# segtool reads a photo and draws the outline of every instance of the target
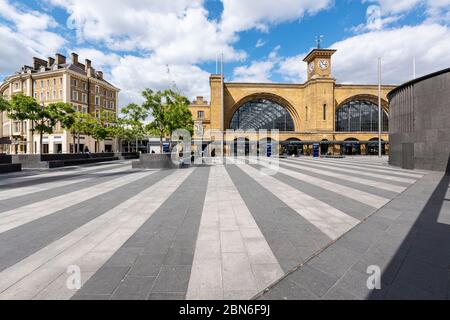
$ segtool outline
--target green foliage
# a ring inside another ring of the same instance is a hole
[[[189,100],[185,97],[169,89],[167,90],[155,92],[149,89],[145,89],[143,93],[145,100],[143,107],[148,110],[153,120],[151,123],[146,126],[146,130],[150,133],[160,137],[161,151],[162,149],[162,141],[163,137],[170,136],[177,129],[185,129],[192,133],[193,133],[193,121],[191,112],[189,110]]]
[[[61,123],[61,127],[65,129],[70,129],[75,121],[75,112],[71,105],[66,103],[60,102],[56,103],[50,104],[47,107],[52,116],[56,121]]]
[[[147,109],[143,106],[132,103],[122,109],[122,114],[124,115],[123,119],[124,125],[128,126],[130,130],[129,132],[133,137],[137,139],[145,137],[145,130],[144,121],[148,118],[148,113]]]
[[[9,112],[9,111],[11,107],[10,103],[5,99],[4,98],[1,94],[0,97],[0,112],[5,112],[3,111]]]
[[[7,111],[9,118],[13,120],[25,121],[26,120],[36,120],[39,113],[40,106],[33,97],[27,96],[22,93],[19,93],[12,96],[10,103],[10,107]]]

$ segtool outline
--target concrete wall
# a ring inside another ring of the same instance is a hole
[[[417,80],[403,86],[390,95],[390,163],[399,166],[438,171],[446,171],[449,165],[450,157],[450,68],[449,70]]]

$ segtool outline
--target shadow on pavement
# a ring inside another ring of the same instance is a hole
[[[386,299],[449,299],[450,291],[450,210],[450,199],[446,198],[450,182],[450,157],[446,172],[432,194],[406,237],[382,275],[382,289],[373,291],[367,299],[380,299],[380,295]],[[383,283],[384,274],[395,274],[392,283]],[[445,222],[439,222],[440,215]],[[397,262],[402,259],[400,267]]]

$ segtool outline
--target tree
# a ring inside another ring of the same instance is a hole
[[[147,108],[143,105],[139,105],[132,103],[122,109],[123,118],[126,124],[128,124],[131,128],[131,132],[135,139],[136,145],[136,151],[138,151],[138,140],[143,138],[145,135],[145,127],[144,122],[147,118],[149,114]]]
[[[75,153],[79,152],[79,138],[78,140],[78,144],[76,141],[76,137],[79,137],[80,132],[82,132],[83,128],[83,118],[82,113],[76,111],[73,115],[73,121],[71,125],[68,129],[71,134],[73,137],[73,153]]]
[[[9,104],[9,108],[6,109],[8,117],[12,120],[21,121],[21,136],[25,135],[23,129],[24,127],[24,121],[29,120],[33,120],[37,114],[39,110],[40,106],[33,97],[27,96],[22,93],[18,93],[13,95]],[[29,130],[34,134],[34,130],[33,125]],[[32,142],[30,146],[33,146]]]
[[[147,127],[148,131],[159,136],[160,140],[160,152],[163,153],[163,145],[162,141],[165,136],[170,136],[174,130],[183,128],[189,130],[192,135],[193,129],[193,123],[192,116],[189,110],[189,100],[181,95],[171,90],[167,90],[155,92],[147,88],[143,93],[143,95],[146,100],[143,105],[148,110],[153,119],[153,120]]]
[[[3,111],[9,112],[9,111],[11,107],[10,102],[5,99],[4,98],[1,94],[0,97],[0,112],[5,112]]]

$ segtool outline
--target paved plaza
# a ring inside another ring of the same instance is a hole
[[[387,158],[359,157],[340,159],[315,159],[305,158],[279,159],[279,168],[274,175],[261,174],[272,167],[268,158],[257,163],[237,161],[226,165],[213,165],[174,170],[133,170],[129,161],[40,172],[31,171],[0,176],[0,299],[399,299],[430,298],[445,299],[449,298],[450,234],[450,178],[442,173],[404,170],[387,165]],[[376,290],[367,289],[368,266],[378,266],[381,271],[381,288]],[[70,285],[74,275],[80,275],[81,288]]]

